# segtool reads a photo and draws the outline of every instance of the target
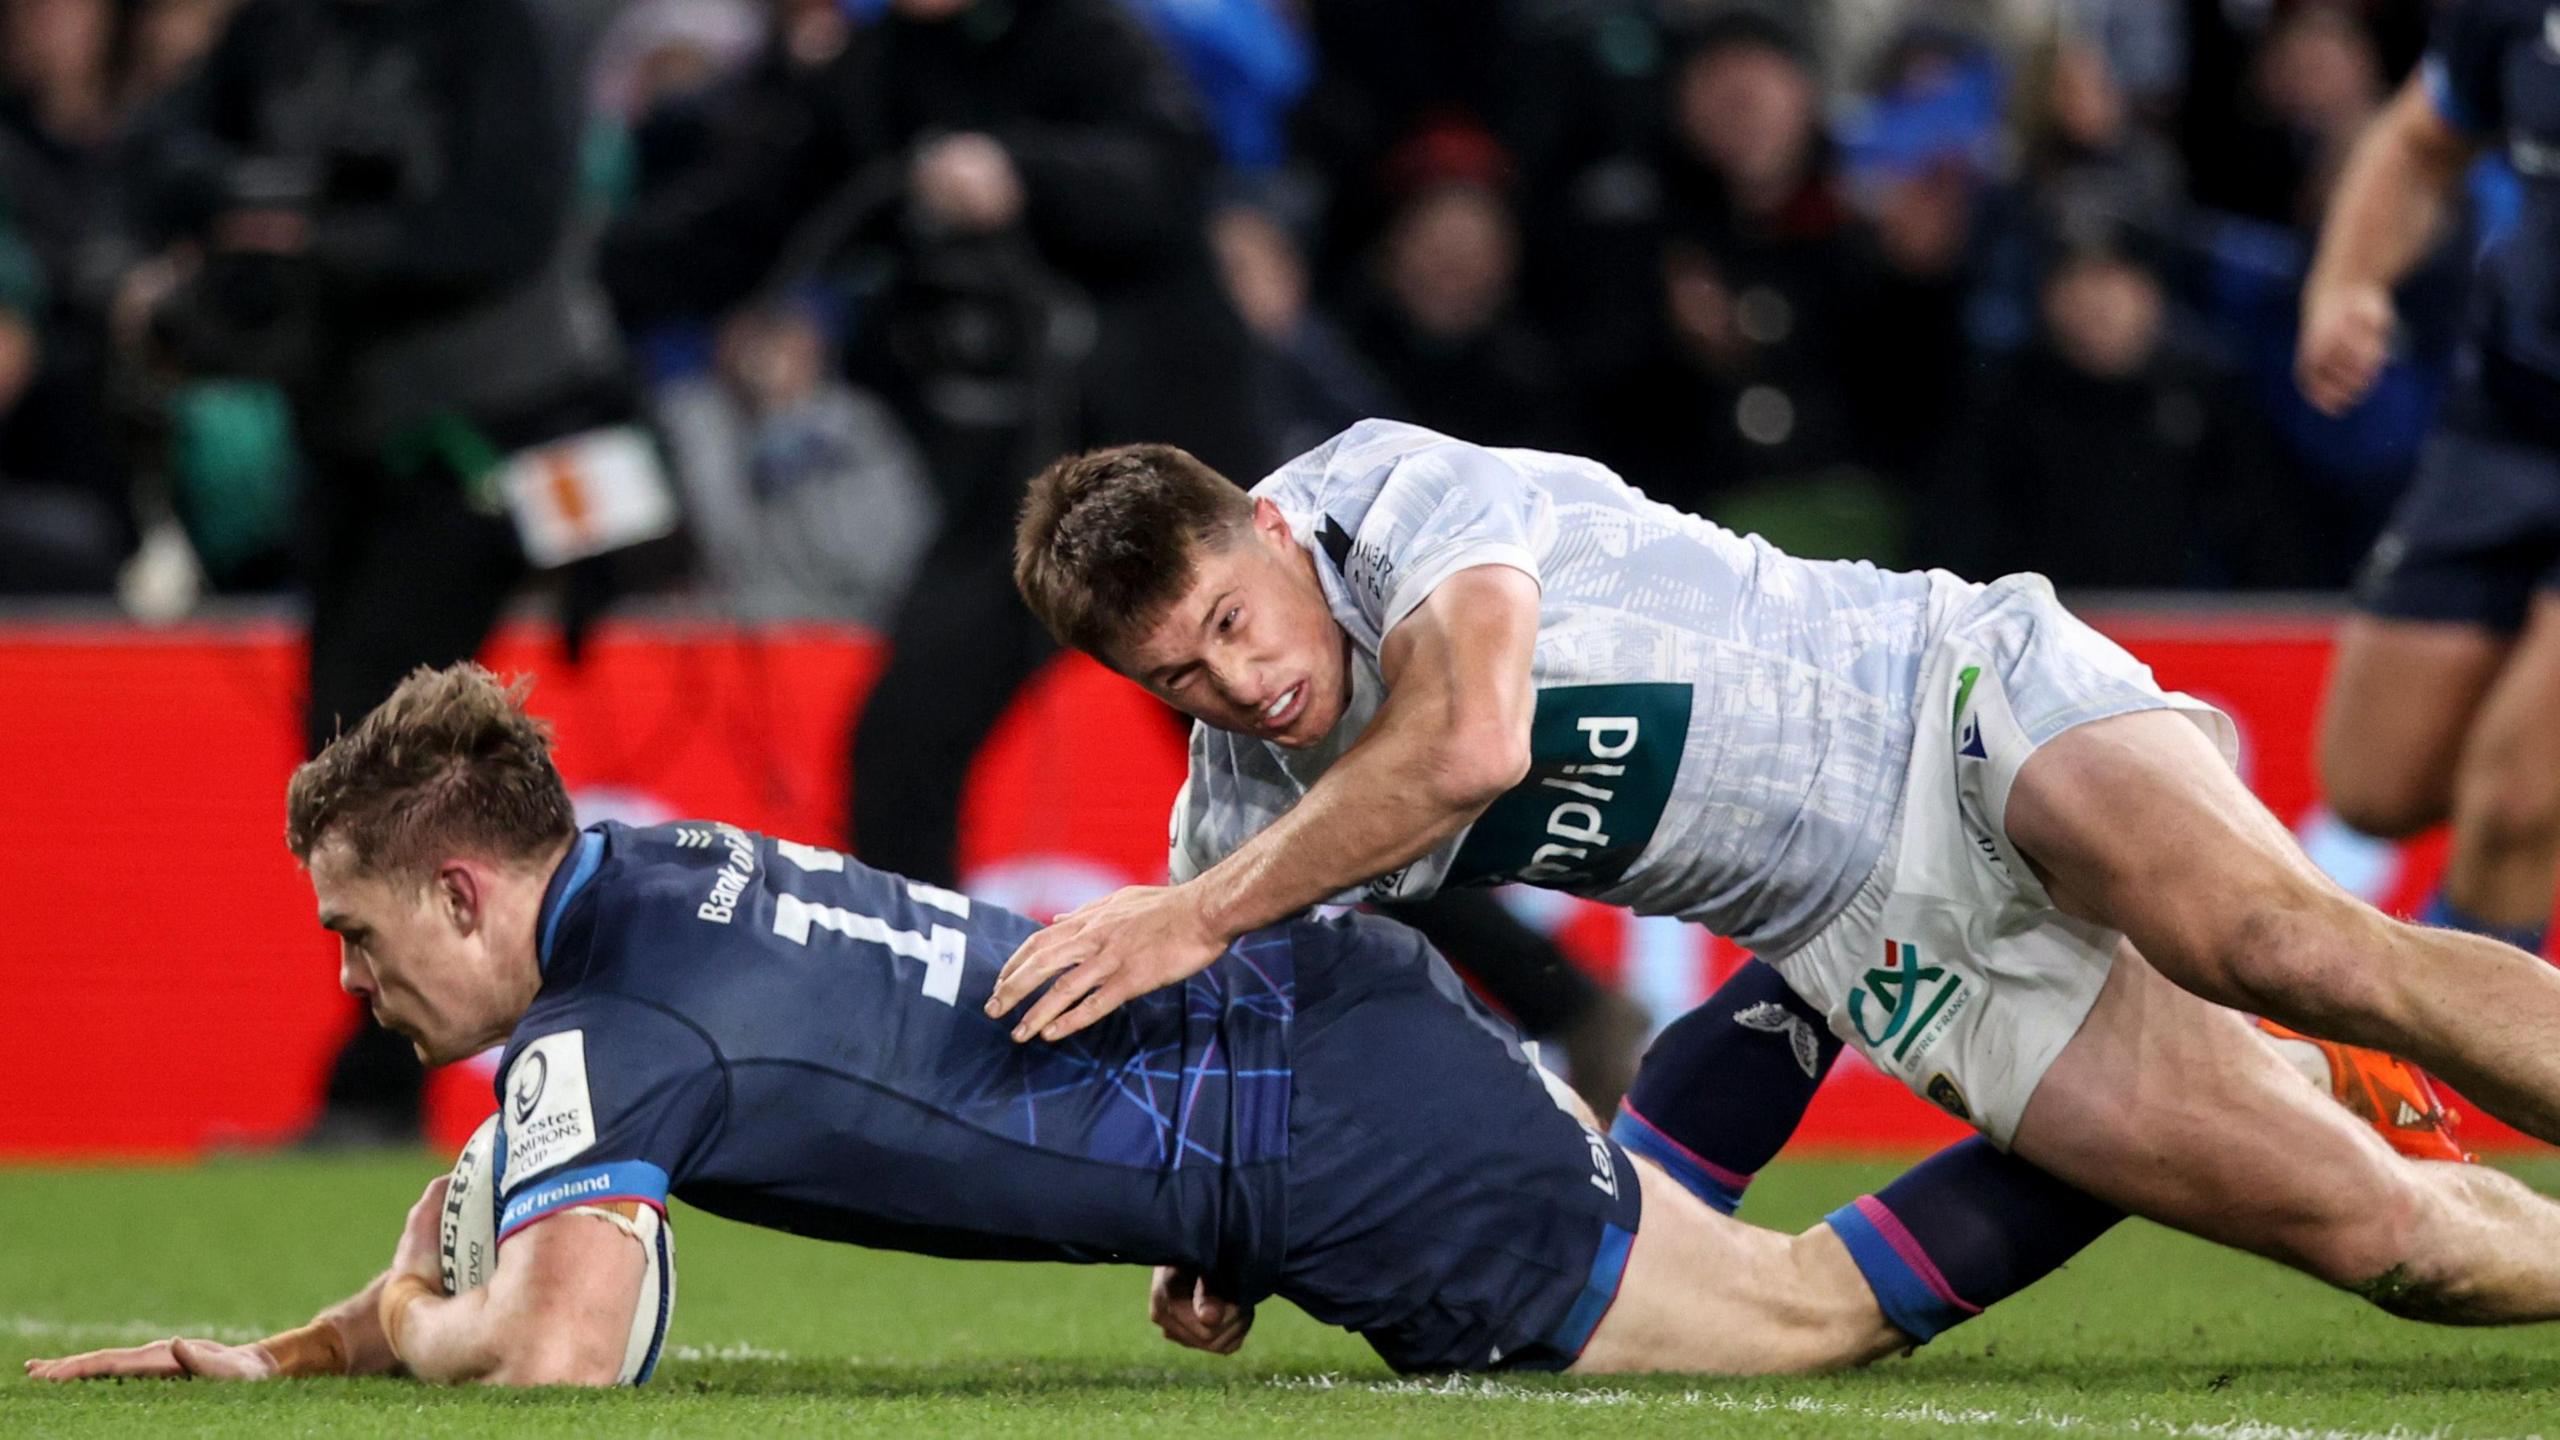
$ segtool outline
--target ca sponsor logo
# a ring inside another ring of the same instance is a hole
[[[1871,1053],[1884,1053],[1901,1062],[1926,1037],[1933,1040],[1969,1003],[1963,978],[1942,966],[1925,964],[1918,946],[1887,938],[1883,965],[1866,970],[1861,987],[1849,996],[1848,1017]]]

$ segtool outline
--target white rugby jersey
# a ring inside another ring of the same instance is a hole
[[[1382,638],[1456,570],[1493,563],[1522,569],[1541,584],[1532,765],[1525,779],[1438,850],[1342,899],[1412,898],[1452,885],[1519,880],[1695,922],[1768,955],[1785,955],[1844,906],[1879,858],[1910,756],[1931,578],[1857,562],[1809,562],[1649,499],[1597,462],[1545,452],[1477,447],[1407,423],[1365,420],[1264,479],[1252,492],[1275,503],[1312,555],[1332,613],[1353,642],[1353,694],[1340,726],[1319,746],[1296,753],[1251,737],[1194,726],[1188,779],[1173,808],[1172,873],[1185,880],[1223,857],[1285,812],[1370,723],[1385,692],[1377,660]]]

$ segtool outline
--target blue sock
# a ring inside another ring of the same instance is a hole
[[[1738,971],[1703,1004],[1665,1029],[1650,1048],[1610,1130],[1627,1151],[1648,1158],[1718,1211],[1733,1214],[1750,1179],[1788,1142],[1841,1048],[1818,1013],[1793,993],[1774,969],[1755,959]]]
[[[2462,910],[2447,899],[2440,886],[2432,894],[2418,917],[2421,923],[2431,926],[2454,929],[2503,942],[2538,957],[2542,955],[2547,935],[2547,925],[2523,926],[2504,926],[2485,921]]]
[[[2121,1214],[1976,1136],[1951,1146],[1899,1177],[1876,1195],[1862,1197],[1826,1217],[1875,1292],[1887,1320],[1922,1343],[2055,1270],[2122,1218]]]

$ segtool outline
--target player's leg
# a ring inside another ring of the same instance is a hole
[[[2534,575],[2527,557],[2543,548],[2552,488],[2549,462],[2507,438],[2481,397],[2463,389],[2447,402],[2445,423],[2426,445],[2415,477],[2359,570],[2354,591],[2359,611],[2340,627],[2318,743],[2325,801],[2348,825],[2371,834],[2398,839],[2444,822],[2456,804],[2457,768],[2475,717],[2496,681],[2524,621]]]
[[[2038,1086],[2014,1135],[2014,1153],[2093,1195],[2168,1225],[2288,1263],[2409,1317],[2456,1323],[2497,1323],[2560,1318],[2560,1207],[2487,1167],[2410,1160],[2313,1089],[2259,1041],[2244,1018],[2173,985],[2126,946],[2089,1015]]]
[[[1821,1371],[1866,1363],[1918,1343],[1890,1322],[1845,1242],[1827,1224],[1793,1236],[1735,1221],[1709,1208],[1648,1162],[1639,1160],[1632,1167],[1642,1187],[1643,1215],[1614,1298],[1570,1370],[1579,1374],[1673,1371],[1736,1375]]]
[[[2005,802],[2005,829],[2064,912],[2124,933],[2162,973],[2199,995],[2312,1033],[2401,1055],[2433,1071],[2493,1113],[2545,1139],[2560,1140],[2560,1051],[2546,1042],[2560,1031],[2560,974],[2515,948],[2476,936],[2397,922],[2342,891],[2319,872],[2190,720],[2166,710],[2145,710],[2090,722],[2057,735],[2026,760]]]
[[[2396,840],[2433,827],[2452,813],[2457,766],[2465,734],[2506,661],[2510,640],[2482,625],[2453,621],[2415,621],[2360,614],[2349,617],[2339,629],[2318,738],[2319,771],[2325,803],[2348,825],[2367,834]]]
[[[1274,1288],[1314,1318],[1360,1331],[1399,1371],[1553,1368],[1751,1372],[1822,1369],[1857,1363],[1914,1343],[1892,1325],[1845,1242],[1826,1228],[1795,1238],[1728,1220],[1610,1141],[1563,1103],[1572,1097],[1531,1063],[1510,1030],[1483,1010],[1418,938],[1380,922],[1359,921],[1342,953],[1326,954],[1315,933],[1297,952],[1288,1192],[1288,1250]]]
[[[1735,972],[1705,1002],[1664,1029],[1646,1054],[1609,1130],[1627,1151],[1652,1161],[1712,1208],[1731,1215],[1751,1180],[1789,1140],[1842,1048],[1820,1012],[1797,995],[1773,967],[1754,959]]]
[[[2440,891],[2447,922],[2538,952],[2550,915],[2555,876],[2560,870],[2560,726],[2552,722],[2560,710],[2560,595],[2547,590],[2535,595],[2525,626],[2464,738],[2452,788],[2453,843]]]
[[[1841,1238],[1893,1323],[1915,1343],[1923,1342],[2049,1274],[2115,1224],[2121,1215],[1975,1136],[1950,1147],[1831,1217],[1827,1228]],[[1818,1010],[1793,992],[1774,968],[1756,960],[1732,976],[1707,1002],[1666,1029],[1649,1054],[1610,1134],[1632,1154],[1649,1161],[1716,1212],[1733,1214],[1751,1177],[1785,1145],[1841,1047]]]

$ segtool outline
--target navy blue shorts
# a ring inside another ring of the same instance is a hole
[[[1636,1174],[1626,1152],[1555,1105],[1513,1029],[1484,1008],[1416,933],[1374,916],[1344,918],[1341,946],[1298,945],[1286,1255],[1278,1292],[1319,1320],[1359,1331],[1399,1372],[1566,1367],[1576,1358],[1615,1296],[1640,1213]]]
[[[2417,474],[2364,563],[2353,589],[2358,608],[2385,619],[2473,623],[2504,634],[2521,630],[2535,590],[2560,589],[2560,435],[2518,419],[2511,405],[2484,391],[2471,375],[2449,395],[2443,416],[2421,453]]]

